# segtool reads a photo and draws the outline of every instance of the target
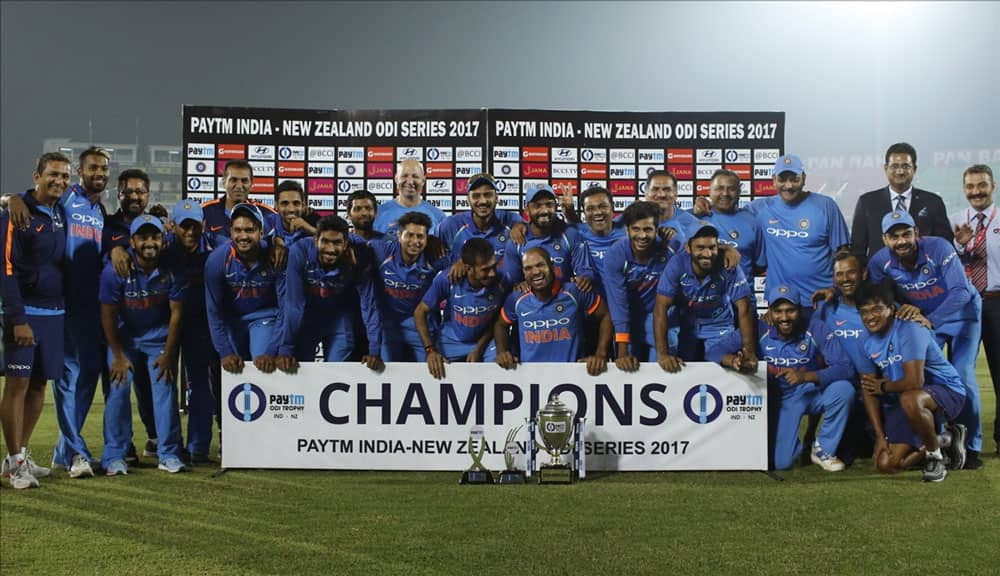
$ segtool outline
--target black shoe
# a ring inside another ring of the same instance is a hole
[[[193,452],[189,454],[190,463],[196,465],[205,465],[214,463],[210,457],[208,453]]]
[[[154,458],[158,457],[158,443],[157,439],[148,439],[145,444],[143,456],[146,457]]]
[[[979,451],[967,450],[964,465],[961,469],[970,470],[978,470],[984,467],[984,463],[979,457]]]
[[[125,461],[127,465],[137,465],[139,462],[139,460],[136,449],[134,444],[130,444],[126,454]]]
[[[943,459],[939,458],[935,458],[928,456],[925,460],[923,471],[923,481],[928,482],[941,482],[947,477],[947,470]]]

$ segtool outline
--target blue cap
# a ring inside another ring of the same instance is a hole
[[[886,233],[892,228],[899,225],[914,227],[915,223],[911,215],[905,211],[892,211],[885,215],[882,220],[882,231],[884,235]]]
[[[784,172],[792,172],[798,175],[804,174],[804,165],[799,157],[791,154],[787,154],[778,158],[773,169],[773,175],[776,176]]]
[[[719,236],[719,229],[713,224],[706,220],[697,220],[689,225],[687,229],[687,239],[690,240],[698,236]],[[705,230],[714,231],[714,233],[706,233]]]
[[[796,305],[800,305],[800,296],[797,289],[788,285],[783,284],[781,285],[775,286],[768,290],[767,294],[768,306],[774,306],[781,300],[786,300]]]
[[[174,205],[173,210],[172,219],[174,223],[179,225],[186,220],[192,220],[202,224],[204,218],[203,211],[199,203],[188,200],[182,200]]]
[[[547,184],[537,186],[533,186],[529,188],[525,196],[525,204],[531,203],[539,194],[548,193],[553,199],[557,198],[551,186]]]
[[[164,227],[159,217],[148,214],[142,214],[133,220],[130,227],[130,235],[136,235],[141,228],[148,225],[157,228],[160,233],[164,233]]]
[[[264,224],[264,218],[259,208],[253,204],[247,203],[240,203],[233,207],[230,217],[230,222],[242,213],[249,216],[257,221],[262,228]]]
[[[495,191],[499,189],[493,176],[488,173],[478,173],[468,178],[467,183],[467,192],[485,184],[491,187]]]

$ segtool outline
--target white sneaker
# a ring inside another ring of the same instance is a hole
[[[106,476],[126,475],[128,474],[127,463],[122,459],[116,459],[109,464],[106,468]]]
[[[20,490],[24,489],[37,488],[39,484],[36,478],[32,476],[28,467],[22,463],[22,464],[11,470],[9,481],[12,488]]]
[[[44,478],[51,475],[51,469],[36,464],[31,456],[29,451],[25,451],[24,461],[27,466],[29,471],[34,478]]]
[[[827,453],[816,441],[813,445],[811,453],[811,461],[816,464],[826,471],[833,472],[841,471],[845,469],[845,464],[838,458],[834,455]]]
[[[165,459],[159,463],[158,468],[160,470],[166,471],[170,473],[177,473],[187,469],[186,465],[178,458],[172,456]]]
[[[78,478],[93,477],[94,473],[90,463],[82,455],[76,454],[73,457],[69,473],[69,478]]]
[[[11,457],[4,457],[0,466],[0,477],[5,478],[9,478],[15,467],[16,459],[13,464],[11,461]],[[17,458],[14,455],[13,458]]]

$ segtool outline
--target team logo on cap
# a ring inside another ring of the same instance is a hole
[[[902,217],[902,214],[899,212],[893,212],[891,216],[892,219],[898,219]]]
[[[734,230],[729,232],[730,237],[735,240],[739,238],[739,235],[738,231]]]
[[[193,207],[192,206],[189,202],[185,202],[182,209],[189,210]]]
[[[786,156],[783,161],[785,165],[791,165],[792,163],[792,158]]]
[[[809,228],[809,220],[804,218],[804,219],[800,220],[799,224],[799,228],[804,230]]]
[[[146,222],[150,222],[151,220],[151,216],[147,215],[143,215],[143,221]]]
[[[788,288],[785,286],[781,286],[780,288],[779,286],[778,292],[781,294],[785,294],[788,292]]]

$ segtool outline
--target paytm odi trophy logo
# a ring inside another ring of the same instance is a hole
[[[722,396],[718,389],[708,384],[701,384],[691,388],[684,397],[683,405],[685,413],[689,419],[698,424],[705,424],[710,423],[717,419],[722,412],[724,405]]]
[[[250,383],[243,383],[233,389],[229,396],[228,406],[233,416],[238,420],[246,422],[251,422],[260,418],[266,409],[267,404],[265,395],[262,389],[257,385]]]

